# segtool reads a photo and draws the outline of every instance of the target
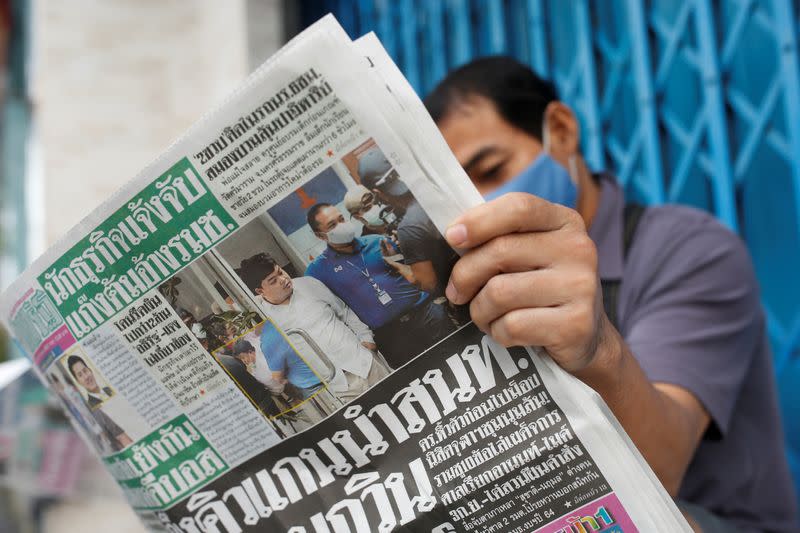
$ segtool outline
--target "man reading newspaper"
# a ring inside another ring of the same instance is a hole
[[[653,207],[635,216],[636,207],[626,206],[622,190],[609,174],[590,174],[579,152],[579,125],[574,113],[558,100],[554,87],[511,58],[485,58],[464,66],[447,77],[425,101],[443,135],[481,193],[495,199],[454,221],[446,235],[450,244],[467,252],[453,271],[446,294],[455,303],[469,302],[473,321],[505,345],[542,345],[559,365],[599,392],[683,511],[703,531],[797,531],[794,497],[783,448],[772,367],[753,269],[743,243],[707,214],[680,206]]]

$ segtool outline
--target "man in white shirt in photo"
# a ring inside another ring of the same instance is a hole
[[[249,287],[259,298],[259,302],[265,314],[284,332],[301,329],[336,369],[334,375],[328,384],[332,393],[346,401],[359,395],[389,374],[388,368],[378,355],[372,332],[346,304],[317,279],[309,277],[300,277],[293,279],[271,258],[265,254],[259,254],[242,262],[240,274]],[[264,355],[269,363],[270,354],[265,351]]]

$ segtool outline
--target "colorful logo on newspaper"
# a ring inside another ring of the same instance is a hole
[[[585,507],[575,515],[569,516],[564,519],[568,524],[553,533],[624,533],[637,531],[631,524],[623,530],[622,525],[611,513],[605,505],[597,505],[592,509]],[[610,499],[612,504],[619,502],[613,494],[603,499]],[[630,522],[626,514],[624,522]]]
[[[38,280],[63,317],[74,336],[79,339],[95,329],[226,237],[238,226],[210,191],[188,159],[183,158],[104,221],[41,274]]]

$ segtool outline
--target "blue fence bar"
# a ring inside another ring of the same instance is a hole
[[[704,89],[705,105],[707,109],[708,130],[712,168],[705,171],[714,173],[712,185],[714,191],[715,211],[718,217],[734,231],[738,228],[733,190],[734,186],[731,168],[721,87],[722,82],[717,57],[717,51],[715,45],[715,27],[713,23],[709,0],[695,0],[699,53],[701,57],[701,75]]]
[[[479,34],[480,48],[482,55],[491,55],[506,53],[506,36],[503,6],[501,2],[490,0],[479,0],[477,4],[477,17],[481,30]]]
[[[377,9],[377,22],[375,28],[376,33],[381,36],[381,40],[384,47],[392,57],[397,57],[396,34],[393,18],[392,3],[390,0],[378,0],[375,2]]]
[[[452,67],[458,66],[467,62],[472,58],[474,53],[471,36],[472,30],[470,15],[470,4],[469,0],[450,0],[446,2],[445,7],[447,14],[448,26],[452,29],[448,37],[451,52],[449,66]]]
[[[574,0],[573,8],[575,13],[576,33],[578,48],[579,65],[581,82],[577,90],[576,101],[580,101],[583,121],[581,130],[583,139],[583,150],[584,156],[589,165],[594,168],[604,167],[603,162],[598,100],[595,61],[593,50],[593,34],[589,17],[588,0]]]
[[[800,229],[800,154],[800,101],[800,60],[798,60],[798,48],[797,29],[800,25],[800,13],[793,13],[790,0],[773,0],[774,17],[777,28],[778,49],[780,56],[781,79],[783,86],[783,101],[784,115],[787,119],[787,128],[789,137],[787,159],[790,165],[793,186],[796,223]],[[800,331],[800,319],[798,319],[796,329]]]
[[[527,0],[525,8],[527,17],[528,31],[528,42],[530,63],[534,70],[544,76],[549,77],[550,73],[550,63],[547,52],[547,38],[545,28],[544,11],[545,7],[540,0]]]
[[[423,62],[425,73],[425,77],[426,87],[431,88],[437,81],[444,77],[447,71],[447,60],[445,52],[444,15],[443,5],[439,2],[428,2],[424,4],[424,14],[426,17],[425,33],[426,49],[425,56],[427,60]]]
[[[660,203],[665,201],[665,197],[656,111],[656,100],[653,86],[650,45],[647,38],[647,29],[643,9],[639,0],[628,0],[626,7],[628,11],[631,45],[629,49],[632,69],[634,74],[636,101],[639,119],[636,131],[643,161],[643,175],[638,182],[645,198],[650,203]],[[627,184],[627,176],[620,174],[620,178]],[[614,109],[608,108],[607,113],[613,113]]]
[[[752,254],[760,283],[772,342],[794,476],[800,481],[800,417],[789,416],[800,402],[800,282],[796,279],[800,270],[800,70],[798,54],[800,2],[789,0],[402,0],[367,0],[315,0],[305,18],[308,22],[332,10],[353,36],[375,29],[414,87],[424,96],[447,71],[477,56],[500,52],[512,54],[555,82],[563,99],[574,108],[582,124],[584,154],[592,167],[614,170],[631,197],[647,203],[680,202],[707,209],[742,236]]]

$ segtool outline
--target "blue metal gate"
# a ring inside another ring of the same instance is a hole
[[[774,353],[792,467],[800,482],[800,386],[800,252],[800,69],[798,65],[799,0],[435,0],[312,0],[304,3],[303,19],[307,24],[327,12],[334,12],[352,37],[374,30],[414,87],[423,96],[451,69],[477,56],[503,53],[515,56],[556,82],[563,99],[575,108],[582,122],[584,152],[591,167],[614,169],[629,195],[647,203],[678,202],[708,209],[744,238],[753,256],[762,289]]]

